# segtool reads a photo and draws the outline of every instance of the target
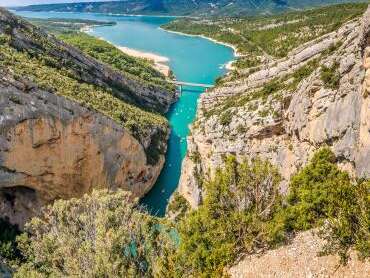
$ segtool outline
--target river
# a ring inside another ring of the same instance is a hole
[[[181,81],[197,83],[213,84],[216,78],[226,73],[225,65],[234,58],[233,50],[228,47],[203,38],[188,36],[167,32],[158,27],[174,19],[173,17],[135,16],[123,16],[83,13],[30,12],[17,12],[18,15],[37,18],[72,18],[113,21],[118,23],[114,26],[107,26],[92,28],[90,34],[104,39],[116,45],[123,46],[164,56],[169,59],[169,64],[177,79]],[[170,123],[172,130],[168,145],[165,165],[154,187],[141,201],[153,215],[163,216],[169,199],[172,194],[177,188],[181,172],[181,163],[186,154],[187,146],[186,138],[189,132],[189,124],[193,122],[196,112],[198,98],[203,90],[185,87],[179,101],[174,104],[166,116]]]

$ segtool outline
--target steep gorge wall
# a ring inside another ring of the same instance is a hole
[[[232,154],[239,158],[259,156],[269,160],[278,167],[284,178],[281,189],[287,191],[287,183],[292,174],[304,165],[316,150],[325,145],[330,146],[341,162],[341,167],[360,177],[370,177],[370,137],[369,127],[370,107],[368,94],[370,81],[369,60],[369,25],[370,9],[362,18],[349,22],[334,32],[306,44],[292,51],[287,58],[275,61],[263,67],[259,71],[249,74],[236,81],[230,82],[202,95],[199,101],[197,119],[191,129],[191,134],[188,138],[188,154],[183,163],[179,192],[195,207],[201,202],[202,190],[198,179],[199,175],[212,176],[216,168],[221,165],[225,155]],[[309,76],[301,80],[294,91],[282,90],[279,95],[253,99],[242,105],[242,97],[254,93],[273,79],[286,77],[288,86],[293,72],[315,60],[319,63]],[[336,70],[340,77],[338,88],[331,88],[321,79],[321,69],[324,65],[330,68],[334,65],[338,65]],[[221,111],[216,110],[232,98],[236,98],[234,104]],[[222,123],[222,115],[226,111],[229,115],[228,124]],[[217,111],[210,115],[211,110]]]
[[[14,80],[12,76],[1,70],[0,77],[0,214],[21,226],[32,216],[38,213],[41,206],[58,198],[67,198],[78,197],[90,191],[94,188],[108,188],[113,189],[122,188],[133,192],[133,197],[141,197],[151,188],[159,174],[164,162],[163,154],[155,165],[148,165],[146,156],[143,146],[127,131],[111,119],[97,112],[81,106],[63,97],[40,89],[35,85],[26,80]]]

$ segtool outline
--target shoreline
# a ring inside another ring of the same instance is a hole
[[[166,32],[177,34],[185,36],[194,37],[199,37],[221,45],[226,46],[232,49],[233,49],[234,55],[235,57],[239,57],[243,56],[237,49],[237,47],[231,44],[219,41],[215,39],[208,37],[204,35],[201,35],[189,34],[177,31],[168,30],[161,27],[158,28]]]
[[[154,69],[155,69],[167,77],[170,77],[171,70],[168,64],[170,58],[162,56],[149,52],[147,52],[135,49],[124,46],[117,45],[103,38],[98,38],[105,41],[109,43],[118,49],[122,52],[128,55],[133,57],[138,58],[149,60],[153,63],[152,65]],[[90,33],[94,27],[98,27],[100,26],[88,25],[90,26],[85,26],[80,29],[80,31],[86,33],[90,35]]]
[[[180,35],[192,37],[197,37],[205,39],[217,44],[225,46],[230,48],[233,49],[234,55],[235,58],[238,58],[243,56],[237,49],[237,47],[231,44],[219,41],[215,39],[202,35],[189,34],[177,31],[168,30],[161,27],[158,28],[162,30],[164,30],[163,31]],[[236,60],[236,59],[229,61],[225,66],[225,68],[229,71],[235,70],[236,69],[233,65],[233,64]]]
[[[169,78],[171,70],[168,64],[169,58],[162,56],[156,54],[135,49],[124,46],[116,45],[104,39],[102,39],[110,43],[120,50],[124,53],[133,57],[151,60],[155,69],[163,74]],[[232,49],[233,51],[234,58],[237,58],[243,56],[237,49],[237,47],[231,44],[223,42],[217,40],[203,35],[199,35],[189,34],[181,32],[169,30],[162,28],[160,25],[158,28],[166,32],[172,33],[184,36],[193,37],[197,37],[205,39],[214,43],[228,47]],[[226,71],[231,71],[235,69],[233,63],[237,60],[234,59],[225,64]],[[91,32],[94,27],[100,27],[98,26],[91,25],[83,27],[80,31],[87,33]],[[137,15],[130,15],[133,16],[139,16]]]

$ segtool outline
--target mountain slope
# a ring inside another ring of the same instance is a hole
[[[179,191],[195,206],[201,201],[202,185],[195,177],[214,173],[227,154],[233,154],[239,157],[254,157],[258,155],[269,160],[278,167],[284,178],[282,190],[287,191],[286,185],[292,175],[305,164],[313,153],[322,146],[330,146],[340,159],[343,166],[359,177],[370,177],[370,171],[366,158],[369,150],[366,128],[369,122],[366,107],[368,100],[364,79],[366,70],[363,66],[368,59],[367,30],[368,19],[364,17],[350,20],[338,29],[307,42],[289,51],[286,57],[271,57],[255,67],[237,69],[234,74],[226,78],[213,90],[202,95],[199,100],[197,119],[193,125],[188,140],[188,154],[183,164],[183,169]],[[291,38],[288,34],[280,38],[280,45]],[[305,28],[305,34],[309,33],[310,28]],[[275,28],[284,30],[284,25]]]
[[[234,15],[254,15],[264,13],[270,13],[289,10],[290,9],[299,9],[328,4],[335,4],[349,2],[364,2],[360,0],[327,0],[323,1],[319,0],[306,1],[290,0],[238,0],[234,1],[220,0],[209,1],[205,0],[135,0],[133,1],[90,2],[83,3],[63,4],[56,4],[34,5],[16,8],[18,11],[47,11],[70,12],[91,12],[104,13],[127,14],[157,14],[180,15],[223,15],[227,16]]]
[[[157,112],[165,112],[176,99],[175,92],[133,76],[123,70],[117,70],[98,61],[4,10],[0,8],[0,204],[0,214],[4,217],[9,217],[12,223],[23,225],[28,218],[38,213],[41,206],[56,199],[78,197],[98,186],[114,189],[121,188],[132,191],[135,197],[142,197],[153,185],[163,165],[169,129],[166,119]]]

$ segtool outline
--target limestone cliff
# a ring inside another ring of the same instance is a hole
[[[155,166],[147,165],[145,152],[142,145],[125,130],[112,120],[96,112],[92,111],[64,98],[45,91],[40,90],[36,87],[28,91],[24,91],[26,84],[16,81],[2,72],[0,79],[0,158],[1,166],[0,171],[1,213],[8,216],[13,222],[22,223],[30,216],[36,213],[40,205],[58,198],[65,198],[78,197],[97,187],[122,188],[132,191],[135,196],[141,196],[149,190],[159,174],[164,161],[163,156]]]
[[[0,217],[8,217],[11,222],[21,226],[31,217],[38,213],[41,207],[59,198],[79,197],[97,187],[103,187],[113,189],[121,188],[131,191],[134,197],[141,197],[150,189],[155,182],[163,166],[169,129],[167,122],[162,116],[141,109],[165,112],[176,98],[176,94],[147,84],[142,84],[103,64],[38,29],[4,10],[0,10],[0,213]],[[133,126],[129,131],[128,125]]]
[[[191,134],[188,138],[188,154],[184,162],[179,191],[195,208],[201,200],[202,194],[198,177],[202,175],[210,176],[221,163],[224,156],[231,153],[239,157],[251,157],[260,156],[269,160],[278,167],[284,178],[281,189],[287,191],[286,185],[291,175],[306,163],[314,151],[325,145],[330,146],[341,162],[341,166],[359,177],[370,177],[370,171],[370,132],[369,95],[370,85],[370,54],[369,27],[370,9],[362,18],[350,21],[336,31],[307,43],[292,51],[286,58],[274,61],[253,71],[245,71],[238,80],[229,81],[213,90],[202,95],[199,101],[197,119],[191,128]]]

